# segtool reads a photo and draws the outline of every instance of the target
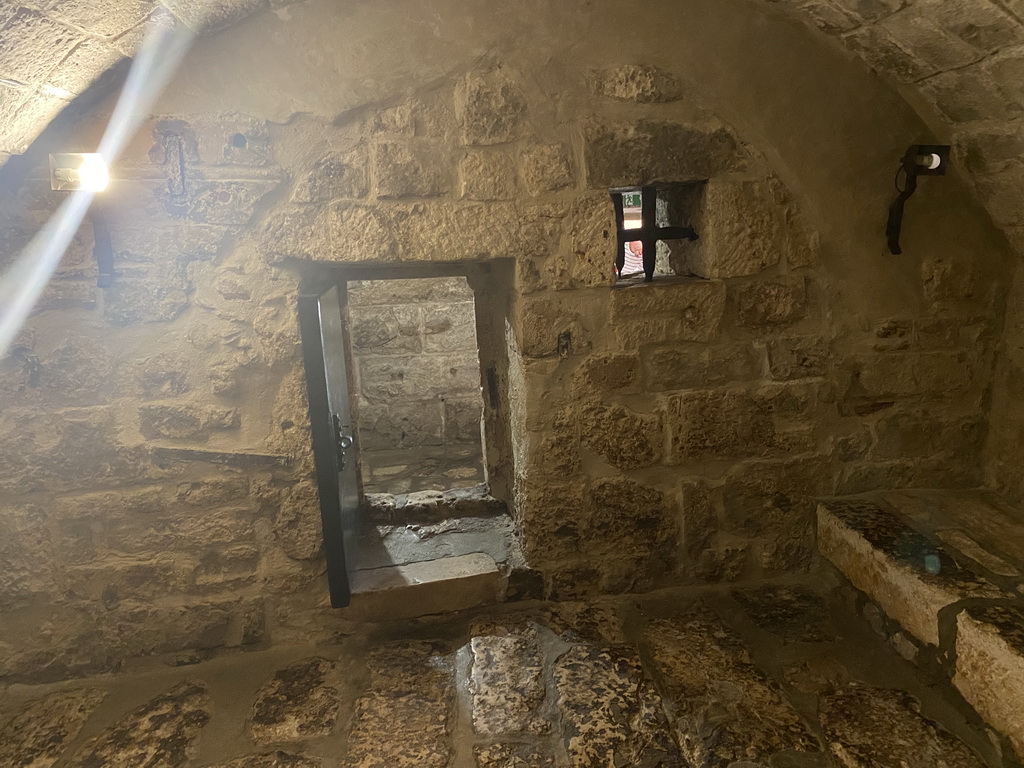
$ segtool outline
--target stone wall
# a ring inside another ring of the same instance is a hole
[[[363,490],[368,493],[402,493],[473,486],[484,482],[481,428],[482,408],[473,293],[464,277],[353,281],[347,287],[349,311]]]
[[[591,54],[554,45],[565,11],[542,4],[507,9],[477,29],[472,44],[452,30],[454,48],[417,37],[430,21],[374,8],[356,24],[329,3],[306,3],[256,22],[196,51],[188,69],[119,164],[102,212],[110,221],[119,274],[111,289],[95,290],[89,228],[83,229],[0,374],[0,487],[2,498],[0,676],[54,678],[117,667],[125,657],[304,639],[316,628],[344,628],[345,614],[328,610],[295,309],[300,283],[368,263],[400,272],[413,265],[494,265],[475,283],[487,421],[512,453],[490,478],[513,509],[530,566],[542,575],[545,595],[560,599],[680,581],[756,581],[812,565],[811,498],[889,486],[977,486],[1003,254],[991,229],[953,177],[918,193],[903,260],[884,258],[876,238],[889,192],[889,154],[922,128],[889,92],[785,26],[736,16],[710,28],[736,36],[730,76],[701,71],[716,40],[688,22],[659,32],[652,13],[647,65],[618,33],[619,3],[594,6]],[[694,274],[613,286],[614,225],[608,187],[658,181],[706,183],[689,210],[703,239],[673,259]],[[365,70],[325,89],[323,73],[293,62],[286,89],[245,58],[343,24],[351,46],[391,29],[409,41],[361,61]],[[55,207],[41,166],[2,201],[6,261]],[[792,70],[796,54],[821,57],[804,105],[817,119],[747,101]],[[874,134],[853,109],[861,101],[890,107],[893,126]],[[760,40],[776,69],[737,55],[743,36]],[[833,166],[831,121],[844,120],[846,161]],[[319,106],[280,117],[286,92]],[[504,38],[503,56],[480,59],[474,45]],[[194,85],[215,71],[224,92],[214,99]],[[222,110],[264,99],[248,116]]]

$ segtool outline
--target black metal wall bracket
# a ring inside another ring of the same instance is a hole
[[[638,241],[642,242],[645,282],[653,281],[656,262],[657,241],[675,239],[697,240],[699,236],[692,226],[675,226],[661,227],[656,224],[657,198],[657,186],[646,186],[641,188],[641,227],[627,230],[624,225],[625,221],[623,194],[636,189],[615,189],[610,192],[615,208],[617,239],[617,248],[615,260],[616,273],[620,275],[625,263],[625,248],[627,243]]]
[[[886,227],[887,246],[892,254],[897,255],[902,253],[900,239],[905,203],[917,190],[917,177],[923,175],[945,175],[950,159],[950,145],[911,145],[901,160],[901,165],[897,172],[896,187],[899,194],[890,207]],[[904,186],[900,188],[899,181],[900,174],[904,175]]]

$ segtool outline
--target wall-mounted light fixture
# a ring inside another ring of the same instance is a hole
[[[897,172],[896,187],[899,194],[890,207],[886,230],[887,241],[890,252],[895,255],[902,254],[902,249],[899,243],[905,202],[916,192],[918,176],[940,176],[945,175],[950,162],[950,153],[951,149],[949,145],[911,145],[901,160],[901,165]],[[899,185],[903,176],[903,187]]]
[[[106,162],[99,153],[57,153],[49,155],[51,189],[57,191],[84,190],[98,192],[105,190],[109,183],[109,172]]]
[[[81,190],[101,193],[109,185],[109,173],[107,164],[99,153],[56,153],[49,155],[51,189],[57,191],[68,191]],[[101,213],[94,207],[90,216],[93,225],[94,245],[93,251],[98,270],[97,286],[103,288],[112,285],[114,274],[113,261],[113,251],[109,229]]]

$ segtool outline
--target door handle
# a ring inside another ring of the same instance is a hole
[[[336,452],[339,471],[345,470],[347,462],[347,453],[354,445],[354,437],[351,431],[350,425],[342,424],[340,415],[335,413],[332,417],[334,429]]]

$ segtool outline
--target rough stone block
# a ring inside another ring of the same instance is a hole
[[[514,743],[497,743],[474,747],[477,768],[523,768],[528,765],[532,768],[554,768],[555,762],[551,749],[544,746]]]
[[[656,391],[703,388],[751,380],[760,376],[761,361],[750,344],[735,344],[726,346],[680,346],[651,350],[645,357],[645,377],[648,388]]]
[[[249,755],[218,763],[209,768],[323,768],[323,763],[319,758],[302,756],[278,750],[273,752]]]
[[[309,560],[318,558],[322,552],[323,534],[319,506],[319,498],[314,485],[308,481],[303,481],[290,489],[281,501],[274,518],[274,532],[286,554],[295,560]]]
[[[780,208],[773,201],[771,192],[764,183],[752,181],[727,181],[713,179],[705,184],[688,186],[679,197],[680,219],[692,225],[701,237],[696,242],[682,245],[682,270],[705,278],[729,278],[755,274],[779,263],[786,246],[785,223]]]
[[[818,543],[822,553],[857,587],[882,606],[885,612],[918,640],[935,645],[939,642],[938,615],[942,608],[970,597],[1001,597],[1000,590],[960,565],[939,546],[905,523],[894,513],[870,502],[837,500],[818,504]]]
[[[1024,756],[1024,725],[1019,714],[1024,710],[1024,608],[1017,606],[983,606],[967,608],[957,615],[956,657],[956,671],[953,681],[965,698],[986,721],[1008,737],[1019,757]]]
[[[76,689],[48,694],[32,701],[0,728],[0,764],[36,768],[50,768],[61,758],[68,746],[75,740],[84,724],[106,696],[106,692],[95,689]]]
[[[182,0],[174,5],[174,14],[192,29],[203,35],[218,31],[265,9],[267,5],[267,0],[217,0],[213,3],[206,0]]]
[[[641,103],[667,102],[677,100],[682,94],[681,86],[673,75],[650,65],[627,64],[616,67],[598,71],[591,73],[591,88],[596,94],[619,100]]]
[[[473,623],[471,646],[473,662],[469,685],[469,690],[472,697],[472,718],[474,730],[479,734],[490,737],[523,734],[542,734],[549,730],[549,723],[540,710],[545,698],[545,687],[543,677],[543,663],[536,626],[531,623],[512,619],[503,621],[482,620]]]
[[[432,144],[411,141],[407,142],[382,142],[373,148],[373,170],[377,183],[377,195],[382,198],[433,197],[444,194],[450,190],[449,170],[443,160],[445,154]]]
[[[679,620],[653,622],[642,635],[664,679],[671,720],[684,757],[689,765],[733,765],[748,759],[766,760],[770,756],[789,750],[811,754],[819,751],[816,741],[791,704],[782,696],[778,686],[754,665],[743,642],[708,609],[698,605]],[[734,692],[726,701],[719,693],[723,690]],[[708,721],[716,723],[714,728],[707,728]]]
[[[960,768],[982,768],[985,763],[959,740],[920,714],[920,703],[906,692],[858,684],[841,688],[823,697],[819,706],[819,719],[832,752],[842,765],[852,768],[868,768],[872,766],[902,765],[908,768],[929,768],[942,765]]]
[[[464,141],[471,145],[484,145],[505,143],[518,138],[523,131],[527,109],[525,97],[508,70],[497,68],[487,72],[476,72],[468,74],[456,89],[455,104],[457,117],[462,127]]]
[[[559,144],[547,144],[528,147],[521,151],[519,159],[522,179],[529,194],[535,196],[573,186],[574,178],[572,161],[566,148]]]
[[[929,18],[943,30],[980,52],[990,53],[998,49],[1020,43],[1024,37],[1024,26],[1018,21],[992,2],[973,2],[969,0],[927,0],[913,6],[914,11]]]
[[[338,212],[339,223],[335,224],[334,215],[330,217],[320,208],[292,208],[281,210],[269,217],[258,238],[258,247],[268,260],[273,261],[283,258],[292,257],[310,260],[325,260],[332,257],[331,239],[336,227],[342,237],[337,241],[346,249],[362,242],[363,248],[372,249],[377,253],[387,250],[387,242],[383,236],[383,231],[373,232],[363,240],[363,233],[346,218],[344,213]],[[349,233],[356,239],[353,244],[346,237]]]
[[[846,35],[843,40],[850,49],[867,61],[869,65],[887,75],[898,82],[905,83],[916,82],[936,73],[936,68],[923,62],[903,49],[899,44],[885,29],[878,25],[870,25],[861,27]]]
[[[723,524],[732,533],[747,536],[780,535],[800,536],[811,542],[813,531],[814,499],[831,491],[830,469],[825,458],[794,458],[784,461],[748,462],[737,466],[729,475],[721,493],[723,508]]]
[[[767,340],[767,344],[769,369],[773,378],[779,380],[790,380],[811,377],[825,376],[828,370],[828,363],[830,356],[829,343],[821,337],[785,337]]]
[[[709,548],[718,530],[718,521],[710,487],[700,480],[683,482],[682,486],[680,523],[683,549],[691,561],[695,561],[705,549]]]
[[[69,55],[82,38],[70,29],[54,22],[34,11],[22,7],[8,22],[3,31],[5,42],[4,48],[0,55],[0,69],[6,77],[25,83],[42,83],[59,62]]]
[[[771,452],[779,443],[772,414],[764,409],[743,389],[694,391],[672,396],[668,399],[667,419],[671,448],[668,460],[673,463],[710,458],[756,456]]]
[[[611,558],[638,554],[661,565],[671,558],[678,538],[678,525],[675,505],[670,502],[661,490],[623,478],[605,478],[594,482],[590,487],[587,522],[581,537],[581,544],[586,554]]]
[[[423,346],[421,329],[422,323],[421,307],[399,304],[393,306],[353,306],[349,307],[350,327],[350,335],[354,358],[357,364],[363,360],[376,355],[408,354],[422,351]]]
[[[408,641],[385,644],[370,654],[369,664],[371,677],[369,690],[357,700],[348,741],[348,754],[342,766],[365,768],[447,768],[452,752],[450,736],[454,687],[454,670],[450,650],[443,643]]]
[[[662,414],[639,414],[621,405],[595,405],[583,410],[581,421],[581,439],[586,446],[617,468],[624,470],[629,470],[652,466],[661,460],[663,454],[664,434]]]
[[[347,198],[364,198],[369,192],[368,171],[368,159],[365,150],[359,148],[344,154],[334,153],[321,157],[298,183],[293,194],[292,201],[302,203],[318,203]]]
[[[516,193],[516,182],[515,169],[510,155],[500,150],[470,150],[462,159],[459,164],[460,189],[462,197],[472,200],[505,200],[514,197]]]
[[[639,185],[655,182],[681,182],[698,181],[743,167],[744,154],[734,136],[724,128],[705,130],[674,123],[639,120],[625,125],[594,127],[585,136],[585,157],[588,185],[594,188],[608,188]]]
[[[781,280],[763,281],[742,284],[735,289],[735,300],[738,320],[741,325],[752,326],[783,325],[791,323],[805,316],[807,296],[806,283],[804,277],[790,277]]]
[[[574,392],[581,398],[589,399],[611,394],[631,394],[637,392],[640,379],[640,369],[638,356],[622,354],[601,354],[588,357],[582,362],[573,375]]]
[[[984,424],[980,417],[948,420],[931,411],[900,411],[887,413],[875,423],[876,440],[872,453],[873,457],[887,459],[926,457],[935,455],[945,450],[950,450],[957,455],[967,458],[980,454],[984,438]]]
[[[257,692],[249,725],[249,733],[254,743],[259,745],[300,740],[329,735],[333,730],[338,716],[340,671],[335,663],[322,658],[314,657],[291,665],[278,671]]]
[[[346,612],[348,616],[385,620],[449,612],[498,602],[504,589],[503,579],[492,557],[481,552],[462,556],[356,572],[352,578],[353,601]]]
[[[444,404],[444,439],[446,443],[458,443],[462,442],[480,444],[482,439],[481,427],[483,412],[483,407],[479,398],[464,399],[446,398]]]
[[[584,489],[581,481],[566,482],[564,477],[557,481],[517,483],[515,497],[517,505],[516,512],[522,545],[531,564],[541,565],[579,555],[580,531],[582,524],[581,511],[584,507]]]
[[[423,340],[424,350],[428,352],[463,352],[466,357],[477,361],[476,314],[475,305],[471,302],[445,304],[424,307],[423,316],[424,335]]]
[[[252,219],[259,202],[278,185],[278,181],[265,180],[245,181],[222,181],[206,180],[199,183],[189,196],[185,207],[190,220],[199,223],[233,226],[246,226]],[[176,204],[168,204],[172,211],[176,210]]]
[[[140,428],[144,436],[149,439],[176,439],[207,440],[214,431],[237,428],[240,422],[239,414],[233,409],[193,404],[146,404],[139,407]]]
[[[523,298],[519,303],[520,349],[524,356],[537,358],[555,356],[566,357],[587,352],[591,346],[591,334],[600,327],[593,301],[585,300],[575,294],[562,293],[556,297],[543,296]]]
[[[635,652],[624,648],[583,645],[574,645],[555,662],[553,675],[558,705],[561,711],[561,736],[572,768],[602,765],[628,765],[640,768],[681,768],[684,764],[670,735],[662,709],[662,701],[653,684],[645,675]]]
[[[179,684],[130,713],[101,734],[87,741],[66,764],[71,768],[89,768],[100,765],[143,765],[155,755],[159,755],[166,766],[180,766],[190,764],[197,756],[199,736],[211,717],[206,684],[187,681]]]
[[[571,263],[568,270],[571,276],[568,284],[560,287],[587,287],[610,286],[615,282],[614,262],[617,239],[613,206],[608,194],[598,193],[578,200],[573,205],[571,216]]]
[[[965,66],[980,57],[980,51],[949,31],[935,11],[935,3],[924,2],[914,5],[902,13],[891,16],[879,23],[878,27],[885,30],[899,45],[932,71],[940,71]]]
[[[862,22],[869,22],[878,20],[899,11],[904,5],[903,0],[831,0],[835,5],[847,12]]]
[[[721,282],[683,281],[637,285],[616,289],[611,292],[611,320],[620,344],[627,351],[634,351],[646,344],[687,341],[704,342],[713,341],[718,337],[725,305],[725,288]]]

